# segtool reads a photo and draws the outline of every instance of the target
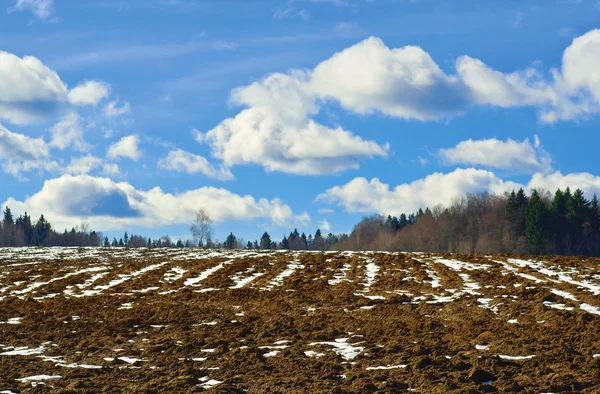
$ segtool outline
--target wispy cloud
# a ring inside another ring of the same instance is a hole
[[[54,0],[17,0],[16,4],[12,7],[8,8],[9,13],[25,11],[27,10],[33,13],[38,19],[43,20],[49,20],[53,17],[54,11]]]

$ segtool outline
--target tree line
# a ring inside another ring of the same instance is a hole
[[[334,250],[374,250],[467,253],[504,253],[577,255],[600,256],[600,211],[598,199],[595,194],[591,200],[586,199],[584,192],[578,189],[573,192],[567,187],[564,191],[559,189],[553,194],[543,190],[533,190],[529,196],[521,189],[500,196],[487,193],[471,194],[455,199],[449,206],[439,205],[431,209],[427,208],[409,216],[403,215],[399,217],[375,215],[363,218],[355,227],[347,239],[335,245]]]
[[[196,248],[311,250],[321,251],[332,250],[416,251],[446,253],[501,253],[577,255],[600,256],[600,209],[597,195],[588,201],[580,188],[574,191],[557,189],[554,194],[541,190],[533,190],[529,196],[521,189],[500,195],[493,195],[488,193],[470,194],[457,198],[447,206],[439,205],[412,213],[395,216],[372,215],[365,217],[355,226],[350,234],[324,234],[318,228],[314,235],[301,233],[296,229],[279,241],[275,240],[265,231],[259,239],[247,242],[231,233],[221,242],[213,238],[212,221],[207,209],[200,209],[190,229],[193,240],[172,240],[168,235],[154,239],[125,233],[123,237],[110,239],[83,224],[61,233],[56,231],[42,214],[35,224],[27,213],[14,218],[10,209],[6,207],[0,227],[0,246],[82,246],[170,248]]]

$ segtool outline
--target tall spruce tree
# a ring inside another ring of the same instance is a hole
[[[527,241],[532,252],[536,254],[540,254],[544,252],[548,240],[547,229],[547,225],[548,211],[545,203],[537,190],[533,190],[528,205],[526,217],[526,228],[525,233]]]
[[[262,236],[260,242],[260,249],[267,250],[267,249],[271,249],[271,241],[272,243],[270,236],[266,231]]]

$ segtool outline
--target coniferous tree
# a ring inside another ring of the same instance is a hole
[[[271,241],[272,243],[270,236],[266,231],[262,236],[261,238],[260,245],[260,249],[267,250],[267,249],[271,249]]]
[[[109,237],[105,237],[104,242],[104,247],[110,247],[110,242],[108,238]]]
[[[281,249],[284,250],[289,250],[290,248],[288,240],[289,239],[285,236],[284,236],[281,243]]]
[[[526,239],[533,253],[540,254],[544,252],[548,238],[547,231],[547,221],[548,215],[547,208],[538,191],[533,189],[529,202],[526,217]]]
[[[127,232],[126,231],[123,238],[123,242],[125,247],[129,246],[129,237]]]
[[[228,237],[227,237],[225,241],[224,246],[227,249],[232,249],[236,248],[237,244],[237,242],[236,237],[232,234],[234,233],[230,233]]]

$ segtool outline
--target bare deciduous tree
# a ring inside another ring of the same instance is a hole
[[[190,230],[195,241],[197,241],[199,246],[204,246],[204,241],[209,241],[212,237],[212,227],[213,221],[203,207],[197,211],[196,216],[195,222],[190,226]]]

